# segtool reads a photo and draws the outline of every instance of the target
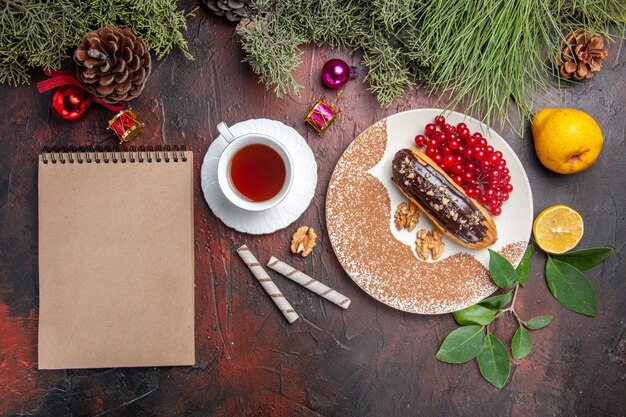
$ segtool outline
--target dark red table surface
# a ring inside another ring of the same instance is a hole
[[[185,145],[195,153],[195,254],[196,366],[188,367],[47,371],[37,371],[38,282],[37,211],[37,154],[43,145],[115,145],[106,127],[111,113],[96,105],[85,119],[72,124],[54,118],[49,108],[49,95],[39,95],[33,85],[44,77],[34,70],[31,86],[0,88],[0,414],[37,416],[86,415],[167,416],[171,415],[262,416],[474,416],[481,415],[546,416],[613,416],[626,414],[626,279],[626,269],[621,260],[625,239],[625,90],[624,53],[616,60],[617,45],[613,44],[604,70],[592,79],[539,100],[535,107],[574,107],[588,112],[598,121],[605,135],[605,146],[595,166],[577,175],[563,176],[548,172],[536,159],[528,122],[523,138],[506,129],[500,131],[524,164],[532,186],[535,212],[559,202],[577,209],[585,219],[585,233],[580,246],[614,246],[618,254],[587,273],[598,294],[598,318],[586,318],[564,309],[551,297],[543,276],[544,256],[536,254],[529,284],[519,295],[516,308],[525,317],[553,313],[555,321],[546,329],[533,333],[534,349],[526,359],[512,362],[510,383],[499,391],[482,379],[475,364],[448,365],[433,358],[444,336],[457,326],[450,315],[422,316],[396,311],[372,299],[349,279],[335,258],[325,228],[325,196],[332,171],[343,150],[363,130],[377,120],[402,110],[446,106],[419,87],[387,108],[381,108],[362,81],[348,83],[340,102],[343,113],[321,138],[302,121],[314,99],[331,93],[320,85],[319,69],[326,60],[336,56],[358,65],[360,56],[324,47],[306,47],[295,77],[305,87],[300,97],[292,95],[279,99],[265,89],[248,65],[241,63],[243,56],[232,27],[200,10],[189,22],[187,37],[196,61],[187,61],[178,51],[156,62],[145,92],[131,104],[147,126],[134,145]],[[217,133],[215,125],[263,117],[277,119],[293,127],[304,136],[317,158],[319,180],[312,203],[296,224],[314,227],[321,239],[313,254],[305,259],[286,254],[294,226],[267,236],[242,235],[224,226],[209,209],[202,196],[199,175],[203,155]],[[353,299],[346,312],[284,279],[275,278],[303,319],[289,326],[236,255],[234,250],[245,241],[263,261],[277,254]],[[511,320],[496,323],[494,332],[509,340],[515,328]]]

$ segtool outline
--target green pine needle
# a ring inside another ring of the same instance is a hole
[[[279,95],[301,88],[291,74],[301,60],[300,45],[311,43],[328,43],[332,46],[343,46],[363,51],[363,66],[368,68],[366,80],[381,104],[386,106],[416,84],[419,79],[426,81],[432,92],[449,98],[451,108],[463,102],[468,112],[480,116],[488,125],[510,123],[519,130],[524,116],[530,116],[534,100],[559,80],[553,76],[552,62],[561,40],[572,29],[580,27],[609,36],[609,25],[617,25],[616,32],[623,34],[626,27],[626,8],[622,0],[468,0],[457,2],[442,0],[258,0],[248,22],[239,26],[238,31],[246,58],[262,81]]]
[[[123,0],[85,0],[81,1],[63,0],[0,0],[0,84],[6,83],[16,85],[27,83],[29,79],[28,69],[40,66],[52,69],[58,69],[64,61],[70,58],[70,52],[89,31],[104,26],[130,27],[139,36],[145,40],[150,50],[160,59],[175,47],[179,48],[187,58],[192,59],[182,32],[186,29],[186,19],[189,14],[177,9],[176,0],[151,0],[130,2]]]

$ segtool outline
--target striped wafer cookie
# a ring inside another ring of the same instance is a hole
[[[342,308],[347,309],[350,304],[351,300],[340,293],[330,288],[324,284],[314,279],[300,271],[281,261],[274,257],[271,257],[267,265],[270,268],[299,284]]]
[[[239,255],[246,264],[258,281],[275,304],[282,313],[289,323],[292,323],[300,317],[295,311],[258,261],[245,244],[236,250]]]

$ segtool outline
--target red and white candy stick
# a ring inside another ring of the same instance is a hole
[[[267,273],[245,244],[236,250],[239,255],[246,264],[257,280],[259,282],[275,304],[290,324],[297,320],[299,316],[292,307],[271,279]]]
[[[302,272],[281,261],[274,257],[271,257],[267,265],[270,268],[281,274],[287,278],[299,284],[309,290],[332,302],[342,308],[347,309],[350,304],[351,300],[345,296]]]

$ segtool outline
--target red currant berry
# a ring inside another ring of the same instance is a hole
[[[484,196],[486,195],[480,195],[479,198],[479,202],[484,205],[486,205],[488,201],[487,199],[488,198]]]
[[[484,147],[487,146],[488,143],[486,139],[484,137],[479,140],[479,144]]]
[[[511,179],[510,175],[508,174],[504,174],[501,179],[508,183]]]
[[[449,153],[445,154],[445,152],[444,151],[445,156],[444,157],[443,162],[445,166],[450,167],[456,164],[457,161],[455,156]]]
[[[451,125],[446,123],[444,126],[444,131],[448,134],[452,134],[456,133],[456,129],[455,127]]]
[[[508,175],[510,172],[510,170],[501,164],[499,165],[503,167],[503,174]],[[505,160],[500,160],[503,161]]]
[[[476,164],[473,162],[468,162],[465,166],[465,170],[471,172],[473,172],[477,168]]]
[[[501,202],[502,201],[507,201],[509,198],[509,193],[505,192],[502,192]]]
[[[458,155],[459,154],[463,154],[466,149],[466,148],[459,139],[459,146],[457,150]]]
[[[487,188],[484,194],[487,198],[492,199],[496,196],[495,195],[496,192],[494,188]]]
[[[503,155],[501,151],[496,151],[493,153],[499,157],[497,158],[500,158],[501,159]]]
[[[469,183],[473,180],[473,175],[471,171],[464,171],[462,174],[464,181],[464,182]]]
[[[437,130],[435,124],[430,123],[425,126],[425,134],[429,136],[434,135]]]
[[[443,156],[439,153],[437,153],[431,157],[435,163],[439,165],[443,160]]]
[[[500,180],[496,179],[489,179],[489,180],[487,183],[490,188],[496,188],[500,187]]]
[[[474,157],[474,153],[472,148],[468,148],[463,152],[463,156],[468,160],[472,160]]]
[[[513,190],[513,186],[509,183],[504,186],[504,191],[508,193],[511,193]]]
[[[473,147],[474,146],[478,143],[478,140],[473,136],[469,136],[466,141],[466,145]]]
[[[439,153],[438,149],[436,147],[432,147],[429,145],[426,150],[426,155],[432,159],[435,155]]]
[[[452,168],[452,172],[453,172],[456,174],[463,174],[464,172],[464,166],[463,164],[458,162],[458,159],[457,161]]]
[[[500,166],[505,167],[506,167],[506,160],[502,159],[500,159],[499,164]]]
[[[415,143],[417,147],[423,147],[426,145],[427,141],[426,137],[423,135],[418,135],[416,136],[415,137]]]
[[[434,139],[428,139],[427,143],[427,147],[434,148],[436,148],[438,146],[438,142]]]
[[[502,192],[499,188],[498,190],[497,188],[495,196],[497,198],[495,199],[502,200],[503,190]]]
[[[458,141],[458,135],[455,133],[449,134],[451,133],[447,133],[446,136],[448,142],[455,140]]]
[[[445,117],[440,115],[440,116],[435,117],[434,122],[437,126],[444,126],[446,123]]]
[[[458,128],[457,126],[457,131],[460,138],[466,140],[471,136],[471,134],[470,130],[465,127],[466,128]]]
[[[463,183],[463,179],[462,176],[458,175],[457,175],[453,177],[453,181],[459,185],[461,185]]]
[[[492,180],[497,180],[500,176],[501,175],[500,172],[494,169],[495,170],[490,171],[489,174],[489,178]]]
[[[458,123],[456,127],[458,132],[459,131],[460,131],[464,129],[467,129],[467,125],[465,123],[461,122],[462,123]]]
[[[465,189],[466,194],[471,198],[475,198],[476,197],[478,193],[478,189],[472,186],[470,186]]]
[[[450,140],[449,139],[448,145],[451,150],[458,150],[459,146],[460,146],[460,142],[458,140],[454,139]]]
[[[499,207],[494,207],[490,209],[492,210],[491,211],[492,215],[497,216],[498,216],[502,213],[502,209]]]
[[[435,139],[439,142],[442,143],[447,141],[447,138],[445,133],[440,131],[437,131],[434,135]]]
[[[474,151],[474,158],[479,161],[482,161],[486,156],[485,152],[481,149],[479,148],[475,148]]]
[[[487,169],[491,168],[492,164],[491,163],[488,159],[484,159],[480,161],[480,165],[483,170],[487,170]]]
[[[493,208],[496,207],[498,207],[500,203],[498,199],[497,201],[497,198],[494,198],[490,199],[488,204]]]
[[[488,154],[490,154],[494,152],[494,148],[491,146],[489,145],[485,147],[485,152]]]
[[[492,153],[489,157],[490,160],[493,165],[498,165],[499,167],[499,163],[500,157],[498,157],[496,153]]]
[[[472,138],[473,137],[478,140],[482,139],[482,134],[480,132],[476,132],[472,134]]]

